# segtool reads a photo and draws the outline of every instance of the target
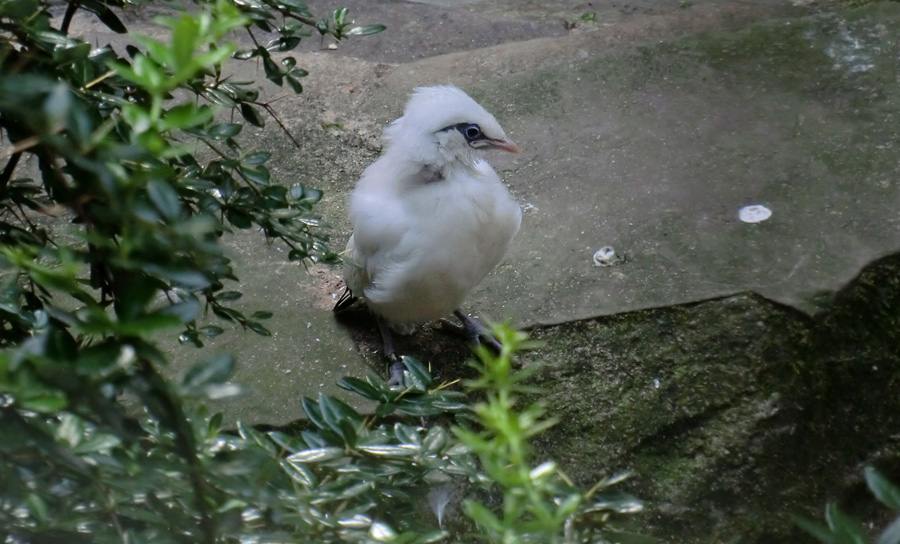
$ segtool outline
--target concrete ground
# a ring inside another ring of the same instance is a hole
[[[400,114],[411,89],[419,85],[452,83],[462,87],[492,111],[523,150],[519,155],[490,157],[525,211],[523,226],[505,262],[471,295],[469,308],[480,315],[529,327],[720,297],[749,290],[814,315],[867,263],[898,248],[895,134],[896,92],[884,83],[896,77],[895,38],[884,20],[784,2],[590,3],[558,2],[361,2],[349,5],[358,22],[387,22],[387,33],[344,41],[336,50],[321,49],[317,38],[304,43],[308,51],[291,53],[310,71],[302,96],[271,87],[264,89],[286,126],[304,145],[297,150],[274,125],[247,137],[277,151],[270,168],[282,184],[301,182],[326,191],[318,210],[333,229],[334,247],[341,248],[350,232],[345,217],[347,196],[363,168],[379,155],[381,129]],[[378,339],[370,322],[347,329],[337,326],[329,310],[340,289],[340,270],[313,266],[310,274],[285,260],[283,248],[262,246],[255,235],[239,236],[234,245],[248,308],[276,309],[272,341],[235,333],[213,341],[214,348],[237,351],[242,365],[237,379],[250,380],[251,395],[226,408],[233,417],[280,424],[302,416],[296,397],[334,391],[337,377],[381,368]],[[466,351],[437,334],[409,341],[407,351],[422,358]],[[591,257],[603,246],[611,246],[624,260],[617,267],[595,267]],[[740,221],[738,212],[747,205],[764,205],[772,217],[756,224]],[[251,61],[234,66],[237,75],[262,77]]]

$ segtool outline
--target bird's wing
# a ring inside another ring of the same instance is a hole
[[[372,193],[358,193],[354,195],[352,211],[354,227],[353,241],[355,253],[360,265],[366,267],[367,261],[380,254],[389,251],[398,245],[409,228],[409,218],[402,205],[398,200],[389,196]]]
[[[350,218],[354,226],[354,233],[350,240],[345,258],[345,282],[358,295],[370,296],[373,290],[383,286],[403,258],[401,248],[404,238],[410,233],[410,217],[397,190],[398,178],[402,174],[382,157],[366,170],[351,198],[350,207]]]

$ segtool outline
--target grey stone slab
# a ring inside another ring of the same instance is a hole
[[[813,314],[868,262],[898,249],[897,132],[897,42],[900,8],[888,3],[861,10],[813,13],[779,2],[740,3],[706,2],[667,11],[645,2],[633,15],[597,3],[598,22],[560,31],[541,26],[536,3],[524,3],[517,13],[506,4],[478,3],[447,8],[388,2],[397,23],[385,36],[347,40],[335,51],[309,50],[292,53],[311,74],[300,97],[269,85],[262,94],[302,146],[297,150],[272,122],[264,131],[248,132],[243,144],[275,150],[270,166],[277,184],[304,183],[326,191],[318,210],[333,229],[334,245],[340,249],[349,235],[345,200],[362,171],[380,153],[380,130],[398,115],[414,86],[451,83],[461,86],[493,112],[523,153],[490,158],[525,208],[523,227],[506,261],[471,295],[469,307],[480,314],[522,325],[547,324],[706,299],[749,290]],[[328,307],[340,290],[338,270],[287,265],[284,251],[265,245],[259,236],[241,235],[230,242],[244,288],[246,309],[274,309],[273,339],[232,331],[211,343],[213,349],[235,352],[240,363],[236,380],[250,386],[252,394],[224,405],[230,417],[281,424],[301,416],[300,395],[343,394],[334,384],[340,375],[359,375],[381,366],[374,328],[346,329],[335,324]],[[403,49],[428,40],[428,29],[415,21],[421,10],[446,10],[458,34],[481,29],[471,17],[507,22],[522,33],[470,48],[463,39],[401,59],[374,41],[394,32],[404,35],[393,47]],[[750,225],[737,219],[741,206],[763,204],[773,212],[768,220]],[[615,268],[593,266],[593,252],[609,244],[626,260]],[[549,19],[583,11],[583,6],[562,2],[545,5]],[[176,373],[203,354],[181,347],[173,347]],[[255,63],[233,64],[234,77],[264,79]],[[447,342],[424,348],[421,353],[438,353]]]

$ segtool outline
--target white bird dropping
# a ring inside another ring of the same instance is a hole
[[[739,211],[739,218],[742,222],[749,223],[759,223],[771,217],[772,211],[768,208],[762,205],[751,205],[743,207]]]
[[[615,266],[622,262],[622,258],[616,253],[613,247],[609,246],[604,246],[594,253],[592,259],[594,267],[604,267]]]

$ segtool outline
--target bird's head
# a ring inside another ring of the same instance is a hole
[[[417,162],[440,167],[457,161],[470,166],[478,159],[481,151],[489,149],[497,149],[517,153],[519,147],[507,138],[502,128],[493,116],[460,89],[450,86],[418,87],[406,105],[403,116],[386,129],[385,136],[389,143],[389,151],[400,152]]]

